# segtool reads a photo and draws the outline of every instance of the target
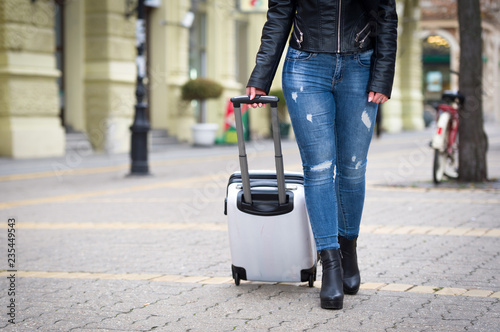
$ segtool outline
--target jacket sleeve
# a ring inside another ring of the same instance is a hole
[[[260,47],[256,57],[256,63],[249,80],[247,86],[257,87],[269,93],[270,88],[275,75],[290,32],[296,9],[295,4],[296,0],[269,0],[268,5],[267,20],[263,28]]]
[[[397,27],[398,21],[395,0],[379,0],[377,12],[371,11],[370,15],[374,15],[376,20],[375,43],[374,58],[371,76],[371,80],[368,87],[368,91],[381,92],[390,98],[392,89],[395,71],[395,67],[397,48]]]

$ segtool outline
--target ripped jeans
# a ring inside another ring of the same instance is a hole
[[[339,248],[338,235],[351,239],[358,237],[365,195],[365,176],[368,150],[372,137],[378,105],[368,101],[367,87],[370,75],[370,66],[372,50],[357,54],[340,54],[310,53],[289,48],[283,70],[283,91],[302,160],[305,183],[306,204],[318,252],[327,249]]]

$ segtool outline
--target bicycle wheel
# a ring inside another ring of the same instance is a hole
[[[451,154],[447,155],[445,169],[444,171],[444,175],[448,178],[454,180],[458,179],[458,138],[455,142],[454,146],[452,147]]]
[[[446,152],[442,152],[435,148],[434,153],[433,174],[433,181],[436,185],[442,181],[445,171],[446,166],[447,156]]]

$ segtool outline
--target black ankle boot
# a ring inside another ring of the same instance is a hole
[[[340,236],[338,237],[342,258],[342,266],[344,274],[343,285],[343,289],[345,294],[353,295],[357,293],[359,289],[360,285],[360,274],[357,262],[357,255],[356,251],[357,243],[357,239],[349,240]]]
[[[341,261],[340,249],[328,249],[320,251],[320,255],[323,268],[322,277],[322,283],[320,295],[321,307],[325,309],[342,309],[344,296],[342,279],[343,275]]]

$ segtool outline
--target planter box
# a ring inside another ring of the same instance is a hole
[[[210,146],[214,145],[218,128],[218,124],[212,123],[200,123],[192,126],[193,141],[194,145],[201,146]]]

